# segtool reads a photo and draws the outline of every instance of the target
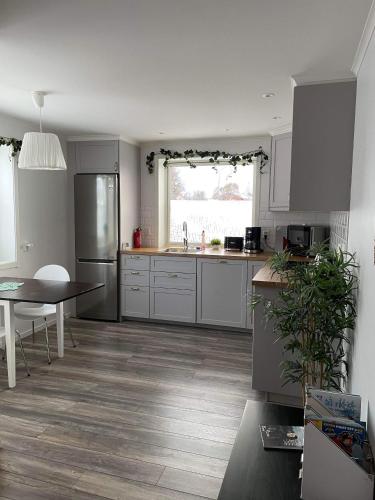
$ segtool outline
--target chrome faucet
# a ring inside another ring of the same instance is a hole
[[[187,251],[188,249],[188,241],[187,226],[187,222],[185,221],[184,220],[183,224],[184,240],[183,238],[184,251]]]

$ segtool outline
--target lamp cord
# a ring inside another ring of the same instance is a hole
[[[40,116],[39,118],[40,124],[39,122],[40,126],[40,133],[42,133],[42,109],[41,107],[39,108],[40,114],[39,112]]]

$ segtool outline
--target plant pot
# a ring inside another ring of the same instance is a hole
[[[212,250],[216,251],[220,250],[220,245],[212,245],[211,248]]]

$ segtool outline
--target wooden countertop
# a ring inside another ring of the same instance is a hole
[[[260,286],[275,288],[285,288],[288,282],[287,279],[282,277],[271,269],[267,264],[259,270],[255,275],[252,281],[253,285]]]
[[[267,251],[256,254],[250,254],[242,252],[228,251],[224,251],[223,249],[215,250],[208,248],[203,251],[193,252],[166,252],[166,247],[162,248],[144,248],[124,250],[120,251],[121,254],[157,255],[161,256],[180,257],[192,257],[207,258],[234,259],[254,261],[267,261],[274,253]]]

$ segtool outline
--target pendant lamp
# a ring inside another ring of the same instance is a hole
[[[42,132],[42,127],[41,112],[44,105],[44,97],[47,93],[38,91],[39,92],[32,92],[32,98],[35,105],[39,110],[40,116],[40,132],[28,132],[24,134],[22,145],[18,161],[18,166],[20,169],[41,170],[66,170],[67,168],[63,153],[61,147],[59,139],[55,134]]]

